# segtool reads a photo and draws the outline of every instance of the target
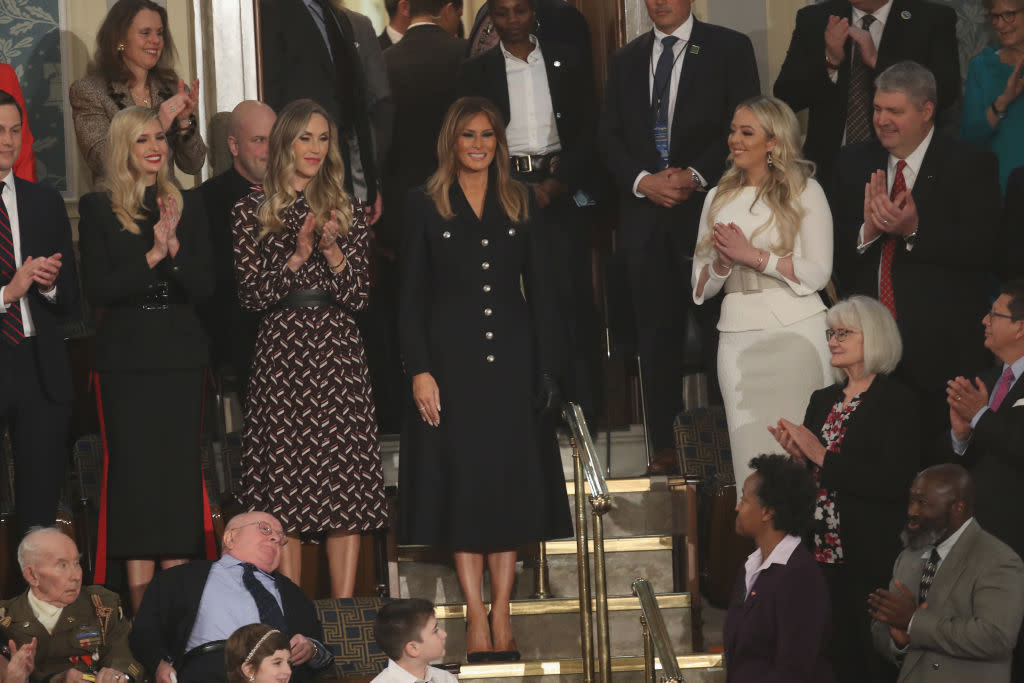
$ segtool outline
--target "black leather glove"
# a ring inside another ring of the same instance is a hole
[[[557,382],[552,374],[548,372],[543,372],[538,383],[538,391],[536,401],[537,410],[544,417],[557,414],[561,407],[561,394]]]

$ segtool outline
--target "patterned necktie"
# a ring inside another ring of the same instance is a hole
[[[255,576],[255,566],[250,563],[243,563],[243,583],[256,602],[261,623],[269,625],[284,633],[288,632],[283,613],[276,599],[271,593]]]
[[[992,397],[989,410],[998,411],[1010,388],[1013,383],[1014,379],[1012,368],[1008,366],[1002,375],[999,383]]]
[[[0,282],[9,284],[17,270],[12,228],[6,204],[3,199],[4,181],[0,181]],[[5,342],[16,346],[24,338],[24,331],[20,301],[14,301],[7,306],[6,313],[0,315],[0,331]]]
[[[888,308],[895,320],[897,318],[892,277],[892,267],[898,239],[895,235],[888,235],[882,249],[879,276],[879,301]],[[891,191],[889,196],[891,201],[895,201],[896,197],[907,189],[903,171],[907,164],[904,160],[898,160],[896,167],[896,171]]]
[[[941,559],[938,553],[937,548],[933,547],[930,555],[925,564],[922,574],[919,589],[919,605],[925,602],[931,586],[934,580],[940,560]]]
[[[846,144],[870,140],[872,133],[872,124],[871,119],[873,86],[872,82],[873,72],[861,59],[858,43],[853,42],[851,54],[846,125]],[[861,20],[861,28],[867,30],[876,19],[872,14],[866,14]]]

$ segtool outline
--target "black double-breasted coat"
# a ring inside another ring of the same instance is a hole
[[[444,220],[422,188],[410,192],[403,243],[400,327],[403,364],[408,378],[429,371],[438,384],[441,409],[440,425],[432,428],[421,419],[409,392],[401,442],[400,483],[403,499],[400,533],[404,542],[477,550],[512,546],[572,534],[563,476],[552,427],[538,416],[536,401],[538,379],[543,372],[559,366],[547,242],[536,204],[531,200],[530,219],[517,224],[507,218],[499,202],[491,179],[482,217],[477,219],[457,183],[449,193],[455,218]]]

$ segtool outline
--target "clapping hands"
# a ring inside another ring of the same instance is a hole
[[[159,218],[154,227],[154,243],[152,248],[147,254],[147,261],[151,268],[168,256],[172,258],[176,257],[180,248],[180,242],[177,232],[177,228],[180,218],[180,212],[177,201],[172,195],[168,195],[165,199],[161,198],[157,199],[159,210]]]
[[[864,212],[864,242],[870,242],[883,233],[904,237],[911,235],[917,230],[919,219],[917,208],[911,192],[907,190],[900,192],[894,199],[890,199],[886,184],[886,173],[878,169],[871,176],[865,187]]]
[[[307,213],[305,220],[297,235],[296,248],[288,263],[288,267],[294,272],[309,260],[315,246],[324,255],[331,270],[337,273],[347,263],[346,258],[338,243],[338,239],[343,236],[337,218],[337,212],[332,209],[330,219],[325,222],[318,237],[315,230],[317,220],[316,215],[311,212]]]
[[[798,425],[783,418],[774,426],[767,426],[768,430],[788,454],[795,460],[803,464],[810,462],[822,467],[824,462],[826,451],[825,447],[812,432],[803,425]]]
[[[158,116],[165,131],[169,131],[176,122],[181,128],[187,128],[190,124],[189,119],[195,112],[199,94],[199,80],[195,79],[192,84],[191,89],[187,91],[183,80],[179,78],[177,92],[161,104]]]

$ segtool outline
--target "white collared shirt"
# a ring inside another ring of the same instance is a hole
[[[12,171],[5,177],[0,177],[0,181],[4,182],[2,193],[3,200],[7,209],[11,228],[16,270],[22,266],[22,253],[20,233],[20,226],[14,175]],[[28,302],[28,298],[27,294],[20,298],[23,331],[26,338],[35,336],[36,332]],[[0,290],[0,314],[5,314],[8,307],[4,302],[5,285]],[[52,290],[41,294],[50,302],[56,301],[57,291],[56,285]],[[62,255],[62,260],[73,258],[73,254]],[[47,257],[52,254],[37,254],[32,257]],[[30,288],[38,286],[33,283]]]
[[[745,585],[746,589],[745,598],[749,596],[755,582],[760,573],[772,564],[778,564],[783,565],[787,564],[792,554],[801,543],[801,539],[794,535],[786,535],[775,547],[769,555],[767,559],[763,559],[760,547],[749,555],[744,565],[745,575]]]
[[[404,37],[404,33],[402,33],[396,30],[389,25],[385,27],[385,31],[387,35],[390,39],[393,44],[397,44]]]
[[[934,125],[920,144],[905,158],[906,164],[903,170],[904,181],[908,192],[912,191],[928,148],[933,138],[935,130]],[[886,181],[887,191],[890,195],[895,179],[897,165],[900,159],[889,153],[887,165]],[[858,253],[862,253],[872,244],[885,234],[884,233],[877,236],[869,242],[864,242],[864,225],[862,224],[858,236]],[[913,250],[913,244],[905,241],[904,246],[908,252]]]
[[[936,567],[936,572],[953,547],[973,520],[973,516],[966,521],[954,532],[942,542],[938,544],[935,548],[939,556],[939,561]],[[931,548],[927,548],[921,556],[926,563],[929,559],[931,554]]]
[[[370,683],[457,683],[457,678],[452,674],[442,669],[431,666],[426,666],[426,679],[420,679],[399,665],[396,661],[389,659],[387,667],[373,679]]]
[[[510,156],[541,155],[560,151],[561,147],[554,114],[543,53],[536,36],[531,35],[530,40],[535,45],[525,61],[510,53],[503,44],[499,43],[504,59],[509,94],[510,118],[506,133]]]
[[[41,600],[36,597],[33,590],[29,589],[27,594],[30,607],[35,617],[48,633],[52,634],[54,629],[58,622],[63,609],[63,606],[56,606]]]

